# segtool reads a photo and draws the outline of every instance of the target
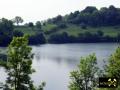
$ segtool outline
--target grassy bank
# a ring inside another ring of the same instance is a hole
[[[86,29],[82,29],[80,26],[76,25],[67,25],[67,28],[61,29],[59,29],[56,31],[46,35],[46,37],[48,37],[52,34],[57,34],[61,33],[66,32],[69,34],[67,35],[77,36],[80,34],[78,33],[83,33],[87,31],[92,32],[90,33],[95,33],[99,30],[103,31],[104,33],[104,35],[109,35],[107,36],[115,37],[119,32],[120,34],[120,26],[111,26],[107,27],[109,26],[105,27],[95,27],[97,28],[93,27],[87,27]],[[41,31],[34,28],[19,26],[21,27],[15,27],[14,31],[15,30],[17,30],[23,32],[25,34],[33,35],[37,33],[41,32]],[[44,26],[42,26],[42,30],[44,33],[52,30],[57,26],[53,24],[47,24]]]

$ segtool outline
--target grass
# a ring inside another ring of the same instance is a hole
[[[43,29],[41,30],[44,30],[44,32],[48,31],[54,28],[55,27],[57,26],[54,24],[47,24],[41,28]]]
[[[108,35],[114,37],[119,33],[120,33],[120,26],[116,26],[102,27],[97,28],[87,27],[87,29],[83,29],[79,26],[75,25],[68,25],[67,24],[68,28],[63,29],[59,29],[57,32],[51,33],[53,34],[66,32],[70,35],[74,36],[78,36],[80,34],[78,33],[83,33],[87,31],[92,32],[90,33],[95,33],[99,30],[103,31],[104,33],[104,35]],[[25,34],[33,35],[39,32],[39,30],[33,29],[29,27],[24,27],[20,26],[22,27],[16,27],[15,30],[21,31]],[[55,27],[57,26],[54,24],[46,24],[46,25],[42,27],[43,32],[45,32],[49,31]],[[51,35],[46,35],[46,37],[49,37]]]
[[[33,29],[29,27],[17,27],[13,30],[17,30],[23,32],[25,34],[33,35],[39,32],[39,31],[33,28]]]
[[[69,25],[67,29],[62,29],[55,33],[59,33],[66,32],[70,35],[77,36],[80,34],[78,33],[83,33],[87,31],[92,32],[90,33],[95,33],[99,30],[103,31],[104,33],[104,35],[108,35],[112,37],[115,37],[119,32],[120,34],[120,28],[116,28],[111,26],[112,27],[103,27],[97,28],[87,27],[87,29],[83,29],[79,26],[74,25],[70,25],[70,27]]]

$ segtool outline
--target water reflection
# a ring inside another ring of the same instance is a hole
[[[102,67],[101,65],[103,64],[103,60],[108,58],[111,53],[112,52],[114,51],[117,45],[118,44],[109,44],[109,47],[108,44],[104,43],[101,44],[63,44],[57,45],[59,44],[55,45],[57,44],[49,44],[38,46],[34,46],[33,49],[34,54],[35,52],[34,60],[37,60],[39,62],[41,60],[47,60],[52,62],[56,62],[57,65],[58,63],[58,65],[63,63],[64,64],[69,65],[67,66],[72,67],[73,65],[73,67],[78,64],[80,59],[82,56],[86,56],[93,53],[96,53],[96,55],[98,58],[99,66]]]

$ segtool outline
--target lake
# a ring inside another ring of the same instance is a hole
[[[35,85],[39,85],[42,81],[45,81],[46,82],[46,86],[44,90],[68,90],[68,87],[70,79],[69,76],[70,76],[70,72],[76,69],[80,61],[80,57],[82,56],[86,56],[95,52],[98,59],[98,65],[101,69],[104,64],[103,60],[107,60],[110,55],[114,52],[118,45],[119,44],[113,43],[86,43],[84,44],[48,44],[36,46],[32,46],[32,51],[35,55],[33,61],[33,68],[37,70],[36,71],[32,76],[33,81],[34,80]],[[0,81],[4,82],[6,77],[6,73],[4,72],[3,68],[0,68]]]

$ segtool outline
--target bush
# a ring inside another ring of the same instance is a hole
[[[15,30],[13,33],[13,36],[18,37],[20,37],[24,35],[24,33],[20,31]]]
[[[64,23],[62,23],[58,25],[58,28],[62,29],[67,28],[67,25]]]
[[[87,25],[83,23],[80,24],[80,25],[82,29],[87,29]]]
[[[68,43],[69,41],[69,37],[67,33],[65,32],[61,33],[63,34],[55,34],[51,35],[49,39],[48,38],[48,42],[53,43]]]
[[[29,44],[34,45],[38,44],[42,44],[46,43],[46,41],[45,37],[43,33],[39,33],[35,35],[29,37]]]

